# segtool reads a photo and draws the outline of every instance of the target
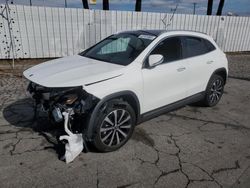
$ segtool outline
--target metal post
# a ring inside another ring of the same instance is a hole
[[[67,0],[65,0],[65,8],[67,8]]]
[[[14,42],[12,34],[11,25],[11,21],[9,17],[9,13],[10,9],[8,4],[8,0],[6,0],[5,11],[6,9],[6,18],[8,25],[9,34],[10,38],[10,47],[12,50],[12,67],[14,70],[15,61],[14,63],[15,59],[14,46]]]
[[[195,16],[196,10],[196,4],[198,3],[193,3],[193,7],[194,5],[193,9],[193,13]]]

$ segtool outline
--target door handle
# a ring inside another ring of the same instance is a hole
[[[205,63],[210,64],[211,64],[215,61],[212,60],[210,60]]]
[[[187,69],[185,67],[181,67],[176,70],[179,72],[181,72]]]

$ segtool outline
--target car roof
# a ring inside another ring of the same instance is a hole
[[[204,39],[208,40],[214,44],[216,47],[217,45],[214,39],[210,36],[205,33],[197,31],[189,30],[164,30],[160,29],[162,30],[134,30],[118,32],[118,33],[131,34],[138,36],[143,35],[152,35],[156,37],[160,37],[162,35],[176,35],[191,36],[200,37]]]
[[[162,32],[163,34],[164,30],[131,30],[127,31],[123,31],[118,33],[124,33],[133,34],[139,36],[139,35],[148,34],[156,36],[159,36]]]
[[[187,30],[166,30],[160,29],[162,30],[138,30],[124,31],[119,33],[125,33],[134,34],[138,36],[144,34],[148,34],[156,36],[159,36],[164,33],[176,33],[181,34],[179,33],[186,34],[196,34],[200,35],[201,34],[207,36],[207,35],[208,34],[197,31]]]

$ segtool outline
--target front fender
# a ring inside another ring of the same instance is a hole
[[[134,109],[137,111],[137,120],[139,119],[140,113],[140,104],[138,99],[135,93],[131,91],[125,90],[127,91],[122,91],[111,94],[105,97],[98,102],[91,114],[88,122],[87,127],[84,132],[83,135],[84,136],[86,140],[90,141],[92,140],[96,125],[96,119],[98,115],[100,109],[104,103],[112,99],[119,98],[123,98],[121,97],[128,96],[133,97],[134,100],[136,104],[136,108],[138,109]]]

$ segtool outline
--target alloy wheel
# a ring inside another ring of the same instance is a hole
[[[222,80],[218,79],[216,79],[213,83],[210,90],[209,99],[211,104],[215,103],[219,101],[221,96],[222,96],[223,90],[223,84]]]
[[[110,147],[114,146],[119,145],[125,141],[128,136],[130,131],[132,127],[132,119],[130,114],[127,110],[123,109],[116,109],[112,111],[104,118],[100,127],[100,136],[102,143]]]

